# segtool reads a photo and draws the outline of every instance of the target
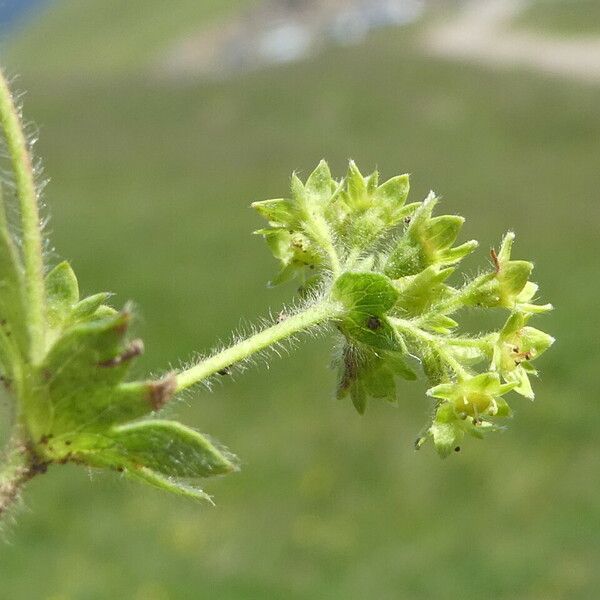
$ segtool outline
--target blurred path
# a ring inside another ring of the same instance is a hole
[[[569,78],[594,83],[600,83],[600,37],[588,37],[575,39],[552,37],[540,34],[511,30],[510,21],[523,9],[523,0],[471,0],[458,16],[429,30],[426,35],[425,44],[428,51],[444,57],[481,63],[499,67],[526,67]]]

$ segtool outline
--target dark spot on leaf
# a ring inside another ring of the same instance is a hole
[[[382,324],[381,319],[375,316],[370,316],[367,320],[366,324],[368,329],[375,331],[381,328]]]
[[[32,464],[31,465],[30,470],[32,474],[33,475],[42,474],[46,472],[48,467],[49,462],[41,461],[37,461]]]

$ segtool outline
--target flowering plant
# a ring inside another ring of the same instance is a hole
[[[338,370],[337,397],[350,399],[358,413],[364,413],[371,398],[398,402],[396,380],[414,380],[420,367],[431,384],[427,395],[435,399],[431,422],[417,441],[418,448],[430,437],[442,457],[459,448],[466,433],[479,438],[512,414],[504,396],[511,391],[533,399],[530,376],[538,374],[532,364],[555,340],[527,323],[533,316],[552,308],[534,303],[538,287],[529,280],[533,264],[510,258],[515,234],[507,234],[487,271],[458,285],[449,283],[460,262],[478,247],[473,239],[455,246],[464,218],[454,215],[433,216],[439,199],[432,193],[422,202],[407,203],[410,178],[405,174],[380,183],[377,171],[365,177],[352,161],[344,178],[336,180],[323,160],[304,182],[292,175],[290,197],[256,202],[252,205],[269,225],[255,232],[264,238],[281,267],[270,284],[275,285],[294,279],[301,282],[295,308],[285,311],[274,323],[187,368],[150,380],[128,381],[131,365],[144,349],[140,340],[130,338],[131,310],[110,307],[108,292],[81,298],[76,277],[67,261],[48,269],[44,255],[36,186],[29,148],[8,85],[0,73],[0,129],[11,166],[15,192],[2,197],[10,188],[5,181],[0,187],[0,370],[4,387],[15,407],[13,434],[0,469],[0,514],[16,499],[23,484],[52,465],[71,463],[117,471],[127,477],[192,498],[210,499],[198,485],[200,479],[235,471],[238,461],[223,446],[183,424],[161,418],[160,411],[178,393],[217,374],[227,374],[243,365],[251,356],[304,331],[331,326],[337,338],[334,360]],[[473,336],[460,330],[458,315],[466,307],[508,310],[508,320],[500,330]],[[7,213],[18,215],[18,222],[9,221]]]

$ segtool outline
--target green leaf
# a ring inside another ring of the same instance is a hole
[[[251,206],[273,226],[294,227],[297,220],[296,210],[291,201],[284,199],[272,199],[258,202],[254,202]]]
[[[194,500],[205,501],[214,504],[210,496],[198,487],[157,473],[146,467],[135,466],[134,468],[126,469],[124,472],[127,477],[138,482],[147,484],[167,492]]]
[[[233,456],[215,445],[204,436],[190,428],[174,421],[162,420],[147,420],[113,427],[108,434],[114,442],[114,446],[109,450],[102,450],[105,455],[114,454],[117,461],[122,461],[123,466],[142,465],[152,470],[169,476],[191,478],[203,478],[232,472],[236,467]]]
[[[510,303],[524,288],[533,269],[533,265],[531,262],[519,260],[520,261],[509,261],[501,266],[498,276],[503,297]]]
[[[429,266],[435,265],[446,266],[455,264],[478,247],[475,241],[468,242],[456,248],[451,248],[464,221],[462,217],[451,215],[445,215],[432,218],[431,214],[438,201],[432,192],[414,213],[407,229],[397,241],[388,259],[385,269],[386,274],[394,279],[401,277],[417,274]]]
[[[369,196],[367,188],[367,183],[354,161],[350,160],[347,176],[347,191],[348,203],[352,209],[356,209],[361,210],[367,208],[370,204]]]
[[[175,389],[172,375],[158,381],[122,384],[123,380],[130,368],[131,362],[142,352],[143,348],[140,341],[127,342],[126,335],[131,318],[130,313],[124,312],[100,319],[76,324],[68,328],[50,350],[43,363],[36,370],[35,403],[28,412],[32,432],[37,439],[83,430],[90,431],[103,431],[107,426],[143,416],[161,407],[172,395]]]
[[[365,313],[378,315],[383,314],[394,306],[398,298],[398,293],[390,279],[381,274],[373,273],[345,273],[336,280],[333,290],[334,297],[344,303],[347,308]]]
[[[98,309],[108,301],[112,294],[106,292],[104,293],[99,293],[85,298],[77,303],[73,308],[69,319],[74,322],[85,320],[95,317]]]
[[[275,258],[279,260],[282,266],[280,272],[269,282],[269,286],[276,286],[291,279],[307,267],[313,269],[323,261],[316,250],[313,242],[306,236],[299,232],[291,232],[285,229],[262,229],[254,232],[264,237]]]
[[[422,320],[422,327],[427,330],[444,335],[449,335],[458,325],[457,321],[445,315],[433,313]]]
[[[79,291],[77,279],[69,263],[65,261],[55,267],[46,277],[45,282],[47,297],[47,313],[49,325],[55,329],[62,327],[73,309],[74,305],[78,303],[79,299]]]
[[[321,161],[315,170],[310,175],[304,187],[312,202],[323,204],[329,200],[335,187],[328,164],[323,159]]]
[[[457,247],[446,249],[438,254],[438,258],[442,264],[449,265],[453,265],[460,261],[478,248],[479,244],[476,240],[470,240]]]
[[[465,220],[463,217],[452,215],[446,215],[437,217],[431,219],[427,226],[427,234],[428,242],[439,249],[444,249],[450,247],[455,241]]]
[[[364,386],[360,380],[356,380],[358,381],[353,382],[350,388],[350,394],[353,405],[357,412],[361,415],[365,414],[367,403],[367,395]]]
[[[390,179],[378,187],[374,195],[376,201],[384,205],[392,218],[401,213],[407,199],[410,189],[410,180],[409,175],[405,174]]]
[[[430,430],[436,450],[440,456],[444,458],[450,455],[456,448],[460,448],[460,444],[464,436],[464,432],[454,423],[447,423],[434,421]]]
[[[385,315],[394,305],[398,297],[398,293],[389,279],[383,275],[371,273],[345,273],[336,280],[332,293],[333,297],[343,303],[347,310],[345,314],[340,321],[340,329],[349,337],[372,347],[384,350],[398,350],[403,349],[398,336]]]
[[[396,240],[394,247],[388,258],[383,272],[392,279],[396,279],[419,274],[427,265],[421,247],[412,240],[406,232]]]
[[[447,297],[451,293],[450,288],[443,283],[454,273],[455,268],[442,268],[438,265],[432,265],[416,275],[404,277],[396,281],[395,285],[399,293],[399,297],[396,307],[404,314],[408,316],[419,316],[426,312],[438,302]]]
[[[374,351],[365,347],[360,348],[346,344],[340,366],[340,378],[338,386],[337,396],[340,400],[349,394],[357,411],[362,415],[365,411],[368,397],[383,399],[393,402],[397,402],[395,377],[399,377],[409,380],[415,380],[417,375],[406,365],[403,354],[396,352]]]
[[[177,494],[193,498],[211,500],[202,490],[188,483],[188,481],[229,473],[237,469],[237,462],[234,456],[199,433],[176,422],[164,420],[149,420],[136,422],[111,428],[101,435],[75,435],[70,438],[69,452],[66,459],[84,463],[94,467],[109,468],[122,472],[129,477]],[[53,439],[49,444],[57,443]]]

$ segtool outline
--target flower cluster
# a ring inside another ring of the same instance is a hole
[[[498,251],[492,250],[489,270],[457,286],[450,283],[459,263],[479,246],[474,239],[455,245],[465,219],[455,215],[433,216],[439,199],[432,193],[422,202],[406,203],[409,190],[409,176],[401,175],[380,184],[377,171],[364,177],[352,161],[345,178],[337,182],[323,161],[304,183],[294,174],[291,198],[257,202],[253,205],[271,226],[256,232],[264,236],[282,267],[273,284],[299,276],[304,285],[319,289],[320,296],[341,306],[336,322],[341,338],[336,360],[339,369],[338,398],[349,396],[358,412],[364,413],[369,397],[397,401],[396,378],[416,379],[414,367],[419,364],[432,385],[426,394],[436,400],[430,425],[416,443],[418,448],[430,437],[442,457],[459,448],[466,433],[479,438],[484,432],[498,429],[498,420],[512,415],[504,396],[511,390],[533,400],[530,376],[538,374],[532,364],[554,341],[551,336],[526,324],[533,315],[551,310],[552,306],[535,304],[538,286],[530,280],[533,263],[510,258],[515,235],[507,233]],[[505,309],[510,315],[501,330],[474,335],[462,332],[456,314],[468,306],[484,310]]]

